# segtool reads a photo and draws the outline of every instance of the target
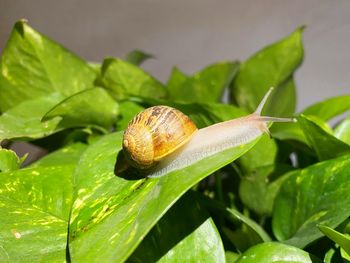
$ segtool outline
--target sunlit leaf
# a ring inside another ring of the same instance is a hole
[[[321,232],[317,228],[317,224],[324,224],[330,227],[336,227],[342,222],[350,216],[350,195],[348,195],[350,188],[350,155],[346,155],[341,157],[319,163],[304,169],[293,172],[283,184],[275,200],[275,204],[273,214],[273,231],[278,240],[282,240],[286,243],[299,247],[303,247],[322,236]]]
[[[251,57],[241,65],[238,74],[233,83],[232,88],[232,99],[241,107],[246,108],[249,112],[253,112],[259,104],[260,100],[270,87],[275,87],[275,90],[270,99],[264,112],[273,116],[290,116],[294,113],[296,101],[295,87],[293,79],[293,73],[298,68],[302,61],[303,57],[303,48],[301,40],[303,28],[299,28],[289,36],[273,44],[266,47]]]
[[[214,64],[207,67],[201,71],[189,77],[186,76],[176,69],[173,70],[171,77],[168,82],[168,90],[170,99],[174,100],[192,102],[216,102],[220,101],[223,94],[224,89],[229,85],[237,71],[239,63],[235,62],[223,62]]]
[[[19,169],[19,168],[21,164],[21,160],[16,154],[16,153],[11,150],[6,149],[2,149],[0,146],[0,172],[6,172]]]
[[[25,101],[12,108],[0,116],[0,141],[5,139],[22,138],[40,138],[51,134],[55,131],[58,124],[60,120],[60,116],[47,121],[42,122],[41,120],[45,113],[50,109],[62,99],[61,95],[53,94],[52,96],[42,97],[38,99]]]
[[[122,133],[116,133],[104,137],[87,149],[80,160],[75,176],[76,188],[76,199],[73,206],[70,225],[70,251],[72,260],[90,262],[97,257],[104,262],[112,260],[120,262],[126,259],[133,251],[150,230],[175,201],[181,197],[188,189],[211,173],[229,163],[243,154],[254,145],[255,141],[245,145],[227,150],[209,157],[181,170],[174,171],[162,177],[156,178],[125,178],[115,176],[114,172],[116,157],[121,148]]]
[[[133,98],[133,100],[137,102],[142,104],[146,104],[146,106],[163,105],[169,106],[177,109],[181,111],[190,117],[194,121],[198,128],[206,127],[215,123],[241,117],[248,114],[245,110],[231,105],[219,103],[200,103],[180,102],[176,102],[168,100],[155,99],[145,98]]]
[[[275,242],[270,242],[266,243],[260,244],[251,248],[241,255],[235,263],[257,263],[255,262],[264,263],[309,263],[321,263],[321,261],[305,251],[302,250],[295,247]]]
[[[331,98],[325,100],[321,102],[316,103],[308,107],[304,110],[301,112],[305,115],[311,115],[316,116],[321,119],[325,121],[326,121],[346,111],[350,110],[350,94],[348,95],[344,95]]]
[[[125,130],[130,120],[133,118],[145,108],[141,106],[136,103],[129,101],[124,101],[119,104],[120,107],[119,108],[120,113],[117,122],[117,130]]]
[[[162,84],[150,75],[148,74],[140,68],[132,64],[120,59],[108,58],[104,60],[101,71],[101,74],[96,82],[99,85],[107,89],[114,98],[118,100],[122,100],[127,98],[130,96],[140,96],[158,98],[164,98],[167,92],[163,84]]]
[[[87,147],[85,144],[79,143],[74,143],[76,144],[69,145],[46,155],[42,158],[35,162],[30,165],[30,167],[36,167],[62,165],[75,165],[79,160],[81,155]]]
[[[28,169],[23,169],[5,173],[0,173],[0,212],[1,216],[0,227],[0,237],[1,243],[0,258],[1,262],[63,262],[66,258],[67,230],[72,197],[72,173],[75,166],[61,166],[39,167]]]
[[[350,117],[348,117],[348,118],[344,120],[338,125],[334,131],[334,136],[340,140],[350,145]]]
[[[313,149],[316,153],[319,159],[322,160],[330,159],[344,154],[350,153],[350,145],[347,144],[339,140],[331,134],[326,130],[318,125],[312,118],[302,115],[297,119],[301,127],[309,144]]]
[[[87,126],[100,127],[106,129],[111,128],[115,121],[118,111],[118,105],[104,89],[98,88],[91,88],[75,94],[67,98],[56,105],[46,113],[42,120],[45,121],[60,116],[61,120],[58,126],[60,128],[84,127]]]
[[[348,235],[343,234],[327,226],[323,225],[319,225],[318,227],[322,233],[339,245],[344,251],[346,253],[347,259],[349,259],[350,251],[350,236]]]
[[[64,98],[87,88],[93,87],[93,82],[96,76],[95,72],[87,63],[58,44],[33,29],[23,20],[15,24],[9,40],[8,41],[6,47],[3,51],[0,63],[0,111],[4,112],[22,102],[48,96],[53,93],[60,93]]]

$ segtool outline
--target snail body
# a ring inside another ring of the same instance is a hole
[[[175,109],[167,106],[157,106],[149,108],[135,116],[130,122],[124,133],[123,140],[123,149],[124,155],[130,165],[140,170],[148,171],[147,177],[160,177],[172,171],[177,170],[190,165],[202,159],[227,149],[248,143],[264,133],[269,133],[267,126],[267,122],[289,122],[294,120],[290,118],[280,118],[265,116],[261,116],[261,111],[268,97],[272,91],[271,87],[262,100],[255,112],[246,116],[215,124],[198,130],[195,125],[186,115]]]

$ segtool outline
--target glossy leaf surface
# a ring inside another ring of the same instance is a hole
[[[121,147],[122,133],[116,133],[104,137],[87,149],[80,161],[75,174],[76,190],[76,199],[73,206],[70,228],[70,250],[72,259],[75,260],[88,262],[97,257],[105,262],[114,261],[122,261],[126,259],[160,218],[171,206],[182,195],[193,185],[214,171],[238,158],[254,145],[255,141],[249,144],[227,150],[202,160],[184,169],[172,172],[162,177],[150,179],[146,178],[122,178],[114,175],[116,157]]]
[[[340,114],[349,110],[350,110],[350,95],[342,95],[344,96],[339,96],[327,99],[321,102],[316,103],[306,108],[302,113],[305,115],[311,115],[316,116],[321,119],[325,121],[326,121]]]
[[[283,184],[275,200],[273,216],[273,230],[276,237],[286,243],[299,247],[303,247],[322,236],[321,232],[317,228],[317,224],[325,224],[331,227],[336,227],[347,218],[350,216],[350,196],[347,194],[350,190],[350,155],[346,155],[338,158],[322,162],[301,170],[293,172]]]
[[[220,102],[224,89],[229,85],[238,69],[238,62],[222,62],[211,65],[199,72],[189,77],[186,76],[176,69],[173,72],[171,78],[168,82],[168,86],[169,96],[171,100],[194,102]]]
[[[131,96],[141,96],[157,98],[162,98],[166,97],[166,90],[163,84],[162,84],[150,75],[148,74],[140,68],[132,64],[120,59],[108,58],[104,60],[102,67],[101,74],[96,83],[102,86],[107,89],[114,98],[118,100],[122,100],[127,98]]]
[[[76,144],[69,145],[46,155],[37,161],[31,164],[30,167],[41,167],[45,166],[64,165],[74,165],[79,162],[80,157],[87,147],[88,146],[82,143],[74,143]]]
[[[0,111],[3,112],[27,100],[32,100],[47,96],[53,93],[58,93],[65,97],[85,89],[93,86],[93,82],[96,77],[95,71],[84,61],[61,46],[33,29],[23,20],[15,24],[14,28],[1,57],[0,68]]]
[[[305,116],[306,115],[301,115],[298,120],[307,140],[317,155],[320,160],[324,160],[331,159],[338,156],[345,154],[350,153],[350,145],[347,144],[339,140],[331,134],[329,134],[326,130],[322,128],[309,117]]]
[[[323,225],[319,225],[318,227],[322,233],[323,233],[329,238],[339,245],[344,251],[347,255],[348,258],[346,259],[349,259],[350,251],[350,236],[348,235],[343,234],[327,226]]]
[[[210,262],[224,262],[224,251],[222,242],[219,234],[213,221],[206,210],[196,200],[194,195],[188,193],[181,198],[161,219],[152,229],[143,241],[128,260],[127,262]]]
[[[8,172],[10,171],[19,169],[20,165],[21,165],[21,161],[14,151],[0,148],[0,172]]]
[[[43,118],[43,121],[51,119],[58,116],[62,118],[58,126],[61,128],[66,128],[92,126],[99,127],[106,129],[111,128],[115,121],[118,113],[118,105],[108,93],[103,88],[91,88],[75,94],[62,101],[47,112]]]
[[[0,213],[2,216],[0,224],[0,237],[1,241],[0,262],[63,262],[66,258],[66,249],[68,221],[72,198],[72,173],[75,166],[62,166],[38,167],[27,169],[23,169],[11,172],[0,173]]]
[[[251,248],[241,255],[235,263],[253,263],[257,262],[262,263],[320,263],[321,261],[317,259],[308,253],[302,250],[295,247],[275,242],[268,242],[270,243],[265,243],[257,245]]]
[[[348,117],[348,118],[342,121],[336,128],[334,132],[334,136],[340,140],[350,145],[350,117]]]
[[[125,101],[120,103],[120,113],[117,120],[117,130],[125,130],[130,120],[131,120],[139,113],[143,110],[144,110],[144,107],[141,106],[136,103],[129,101]]]
[[[267,108],[263,113],[274,116],[290,116],[294,113],[296,101],[295,87],[293,79],[293,74],[296,69],[301,64],[303,57],[303,48],[301,40],[303,28],[299,28],[289,36],[271,45],[266,47],[251,57],[240,66],[239,72],[232,85],[232,96],[239,106],[246,108],[248,111],[253,112],[259,104],[260,100],[270,87],[275,87],[275,91],[267,104]]]
[[[53,96],[46,97],[42,97],[38,99],[25,101],[12,108],[0,116],[0,141],[4,139],[23,138],[40,138],[48,135],[54,132],[60,120],[59,117],[46,121],[42,122],[41,120],[45,113],[62,99],[61,95],[53,94]]]

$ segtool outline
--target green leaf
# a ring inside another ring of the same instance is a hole
[[[303,247],[322,236],[316,226],[319,224],[325,224],[331,227],[336,227],[347,218],[350,216],[350,197],[348,194],[350,190],[350,155],[346,155],[338,158],[322,162],[301,170],[293,172],[283,184],[275,200],[275,204],[273,214],[273,231],[278,240],[284,240],[284,242],[299,247]]]
[[[307,263],[311,263],[322,262],[305,251],[302,250],[295,247],[275,242],[269,242],[267,243],[263,243],[255,246],[251,248],[241,255],[239,259],[235,263],[257,263],[255,262],[264,263]]]
[[[110,129],[115,122],[118,111],[118,105],[108,93],[101,88],[91,88],[77,93],[67,98],[56,105],[46,113],[42,120],[45,121],[60,116],[61,120],[58,127],[63,129],[75,127],[83,127],[87,126],[98,127],[106,129]]]
[[[0,64],[0,111],[3,112],[25,101],[47,96],[52,93],[59,93],[65,97],[73,94],[85,89],[93,86],[93,82],[96,76],[94,70],[88,66],[88,64],[58,44],[39,33],[27,25],[25,21],[21,20],[15,24],[9,40],[6,47],[3,52]]]
[[[237,259],[238,259],[240,255],[231,251],[225,251],[225,258],[227,263],[235,263]]]
[[[271,126],[270,131],[274,139],[275,138],[281,140],[294,140],[302,143],[306,145],[308,145],[307,139],[306,138],[298,122],[292,122],[288,123],[275,123]]]
[[[326,121],[346,111],[350,110],[350,94],[348,95],[339,96],[331,98],[330,98],[312,105],[303,110],[302,113],[305,115],[310,115],[315,116],[325,121]]]
[[[178,71],[177,69],[173,70],[172,75],[169,80],[168,90],[170,99],[179,101],[196,102],[217,102],[221,100],[224,90],[231,82],[238,69],[239,63],[237,62],[221,62],[209,66],[192,76],[185,79],[185,75]]]
[[[129,101],[125,101],[119,103],[120,109],[119,107],[120,112],[119,117],[117,121],[117,130],[122,130],[126,129],[127,126],[130,120],[131,120],[139,113],[145,108],[133,102]]]
[[[235,107],[231,105],[216,103],[176,103],[168,102],[169,106],[172,106],[180,110],[190,117],[196,124],[198,128],[200,128],[208,126],[218,122],[225,121],[240,117],[247,115],[245,111],[239,108]]]
[[[72,210],[70,226],[70,250],[72,261],[79,261],[90,262],[97,257],[104,262],[112,261],[121,263],[130,255],[145,236],[161,217],[182,194],[208,175],[239,157],[252,147],[256,141],[218,153],[181,170],[174,171],[162,177],[156,178],[142,178],[138,179],[118,177],[114,175],[116,157],[121,148],[122,132],[106,136],[88,148],[83,155],[76,170],[75,178],[76,186],[76,198]]]
[[[243,223],[244,229],[249,229],[249,231],[250,235],[255,236],[251,239],[260,241],[267,242],[272,240],[262,227],[253,220],[234,209],[227,207],[222,203],[220,202],[205,196],[202,194],[197,194],[198,197],[209,211],[217,212],[229,220],[234,224],[238,223],[236,222]]]
[[[291,117],[295,113],[297,100],[296,93],[296,88],[294,80],[293,75],[284,82],[280,84],[276,85],[276,90],[271,96],[271,100],[267,104],[264,110],[266,113],[266,115],[275,116],[282,116]]]
[[[350,145],[347,144],[339,140],[323,128],[318,125],[315,121],[315,118],[311,118],[310,116],[301,115],[298,120],[307,140],[309,144],[313,149],[316,152],[317,156],[320,160],[324,160],[331,159],[338,156],[345,154],[350,153]]]
[[[198,103],[178,102],[174,102],[169,100],[165,100],[145,98],[133,98],[133,100],[139,103],[144,104],[147,106],[160,105],[164,105],[172,107],[177,109],[181,111],[190,117],[194,121],[198,128],[205,127],[218,122],[229,120],[243,116],[248,114],[247,112],[239,108],[232,105],[225,104],[219,103]]]
[[[55,94],[50,95],[52,96],[42,97],[38,99],[25,101],[13,108],[4,113],[0,117],[0,141],[6,139],[25,138],[29,138],[31,139],[44,137],[55,132],[57,126],[60,121],[59,117],[43,122],[41,120],[45,113],[50,109],[62,99],[61,95]]]
[[[0,147],[0,173],[2,172],[6,172],[19,169],[22,162],[21,161],[14,151],[10,150],[4,149]]]
[[[39,167],[28,169],[23,169],[5,173],[0,173],[0,212],[1,216],[0,227],[0,238],[1,242],[0,259],[1,262],[64,262],[66,258],[67,232],[68,222],[72,198],[72,181],[71,179],[74,166],[52,166],[50,167]]]
[[[161,219],[153,228],[139,246],[130,257],[127,262],[217,262],[225,262],[225,256],[222,241],[214,223],[207,212],[196,200],[194,195],[188,193],[179,200]]]
[[[240,183],[239,190],[239,195],[242,201],[247,207],[255,212],[260,215],[271,215],[275,198],[283,182],[288,178],[288,174],[284,174],[292,168],[287,165],[275,164],[257,168],[254,172],[252,172],[242,178]]]
[[[349,258],[350,252],[350,236],[348,235],[343,234],[325,225],[319,225],[318,227],[322,233],[339,245],[344,251],[347,255]]]
[[[234,209],[228,208],[227,210],[233,217],[242,222],[248,226],[258,234],[262,241],[266,242],[271,240],[271,239],[261,226],[251,219],[249,217],[245,216],[238,211]]]
[[[104,60],[102,67],[101,74],[97,80],[96,83],[107,89],[115,99],[120,100],[126,99],[131,96],[139,96],[141,95],[145,97],[162,98],[166,96],[166,90],[164,86],[158,81],[138,67],[120,59],[108,58]]]
[[[135,65],[140,65],[146,60],[152,58],[154,58],[154,56],[150,54],[144,52],[140,50],[135,50],[130,52],[129,52],[126,57],[126,61]]]
[[[266,47],[251,57],[241,65],[240,69],[232,85],[232,98],[239,106],[244,108],[251,112],[255,110],[260,102],[260,100],[271,86],[276,88],[265,111],[267,115],[276,116],[290,116],[294,113],[296,101],[295,87],[293,79],[293,73],[298,68],[302,61],[303,57],[302,34],[303,28],[301,27],[287,37],[271,45]]]
[[[322,122],[320,121],[326,121],[350,109],[350,95],[345,95],[332,98],[315,104],[310,106],[302,111],[299,115],[303,114],[309,116],[313,121],[320,120],[316,123],[321,126]],[[282,140],[295,140],[303,143],[308,145],[308,142],[299,124],[297,123],[288,123],[284,124],[276,123],[271,127],[271,132],[275,138]],[[347,134],[346,121],[344,121],[344,126],[340,127],[335,133],[335,137],[346,142],[350,141],[350,139],[346,139]],[[345,128],[344,133],[340,131]],[[323,126],[327,123],[323,122]]]
[[[348,118],[344,120],[335,128],[334,132],[334,136],[338,139],[350,145],[350,117],[348,117]]]
[[[41,167],[45,166],[66,165],[73,165],[77,164],[80,158],[80,157],[87,147],[85,144],[79,143],[74,143],[76,144],[69,145],[46,155],[42,158],[35,162],[30,165],[30,167]]]
[[[342,260],[340,253],[340,249],[338,248],[330,248],[325,254],[324,259],[324,263],[332,263],[343,262],[343,258]]]
[[[173,67],[172,71],[167,82],[168,91],[169,90],[175,90],[182,86],[186,80],[190,78],[189,76],[188,76],[177,68],[178,67]]]
[[[246,154],[239,158],[239,162],[240,166],[246,173],[251,172],[255,170],[260,167],[274,164],[278,156],[278,148],[277,144],[275,140],[270,138],[266,135],[262,137],[260,141],[255,145],[253,149]]]

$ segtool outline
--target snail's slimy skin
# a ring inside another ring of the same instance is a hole
[[[289,122],[294,121],[294,119],[288,118],[278,118],[266,116],[261,116],[261,111],[273,89],[271,87],[262,100],[255,112],[247,116],[219,123],[200,129],[195,133],[190,141],[179,149],[164,158],[147,176],[151,178],[160,177],[171,172],[191,165],[205,158],[228,149],[249,143],[264,133],[270,134],[267,126],[268,122]]]
[[[206,157],[208,157],[225,150],[231,148],[248,143],[257,138],[267,130],[266,122],[259,120],[259,116],[249,115],[249,116],[231,120],[206,127],[206,128],[199,129],[188,143],[178,150],[164,158],[147,177],[159,177],[176,170],[189,166]]]
[[[124,134],[123,145],[124,156],[127,151],[127,156],[130,164],[142,173],[146,173],[148,177],[159,177],[167,174],[171,172],[191,165],[203,159],[228,149],[249,143],[264,133],[270,134],[266,123],[271,122],[289,122],[294,120],[287,118],[278,118],[266,116],[261,116],[262,109],[272,91],[271,87],[262,100],[255,112],[250,115],[215,124],[198,130],[193,123],[187,116],[177,110],[164,106],[158,106],[147,109],[138,115],[131,121],[127,130]],[[152,140],[143,141],[145,136],[141,136],[149,130],[151,133]],[[117,166],[121,172],[126,169],[117,162]],[[143,161],[148,153],[152,155],[145,162]],[[163,154],[153,155],[159,152]],[[136,159],[137,155],[141,160]],[[145,145],[149,145],[148,149]],[[131,158],[134,162],[130,162]]]

